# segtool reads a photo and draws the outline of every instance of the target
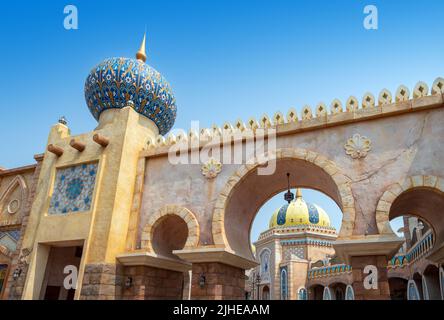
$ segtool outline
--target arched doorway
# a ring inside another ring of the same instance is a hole
[[[424,297],[427,297],[428,300],[441,300],[440,282],[439,275],[439,268],[434,265],[428,265],[424,271],[423,276],[423,281]]]
[[[423,283],[422,276],[417,272],[413,274],[412,281],[413,281],[418,292],[418,300],[422,300],[424,299],[423,292],[424,292],[423,287]]]
[[[267,286],[264,286],[262,290],[262,294],[261,296],[262,300],[270,300],[270,290],[269,286],[265,285]]]
[[[329,284],[330,290],[330,291],[332,294],[332,299],[335,300],[345,300],[346,284],[337,282],[339,283],[334,283],[330,285]]]
[[[406,279],[401,278],[397,277],[396,277],[389,278],[390,295],[391,299],[392,300],[407,300],[407,288],[408,280]]]
[[[324,288],[324,286],[320,285],[314,285],[309,288],[308,296],[309,300],[323,300]]]

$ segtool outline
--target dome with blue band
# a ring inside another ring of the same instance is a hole
[[[154,122],[157,126],[159,130],[159,134],[164,135],[173,127],[176,116],[176,101],[172,90],[169,84],[163,76],[153,68],[146,64],[145,45],[145,36],[141,48],[137,54],[137,59],[123,58],[110,58],[103,61],[92,70],[88,76],[85,83],[85,97],[89,110],[97,121],[102,112],[109,109],[126,107],[129,101],[135,111],[145,116]]]
[[[331,227],[330,219],[326,212],[322,208],[315,204],[309,203],[304,200],[300,189],[298,189],[296,199],[282,206],[275,211],[272,216],[269,223],[269,228],[278,227],[286,227],[306,225],[314,225],[324,227]]]

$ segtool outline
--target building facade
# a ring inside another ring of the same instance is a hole
[[[444,258],[444,227],[441,210],[444,206],[444,103],[444,79],[438,77],[430,87],[421,81],[411,90],[401,85],[394,95],[384,88],[376,99],[370,92],[359,101],[352,95],[344,105],[335,99],[329,108],[322,103],[313,108],[305,106],[300,114],[291,108],[286,115],[278,111],[273,115],[209,128],[171,133],[178,110],[171,86],[162,75],[146,63],[145,39],[135,58],[110,58],[101,62],[87,74],[84,91],[87,108],[99,124],[89,132],[72,135],[67,122],[63,117],[50,128],[45,148],[32,165],[18,168],[0,169],[0,286],[2,299],[245,299],[245,271],[258,266],[251,249],[249,231],[257,211],[267,199],[288,187],[282,178],[289,172],[298,179],[289,183],[291,188],[309,188],[321,191],[337,203],[343,214],[341,229],[336,232],[328,226],[321,209],[309,209],[308,222],[287,229],[299,243],[272,227],[269,242],[265,236],[257,242],[284,256],[275,259],[270,255],[269,298],[278,298],[279,286],[274,279],[281,276],[287,279],[283,296],[289,299],[297,297],[306,273],[311,284],[324,282],[322,267],[330,274],[329,266],[324,264],[318,272],[304,260],[334,253],[348,267],[333,270],[347,274],[355,299],[390,299],[389,273],[393,270],[403,276],[405,270],[415,270],[417,255],[424,254],[438,268],[441,281]],[[397,252],[405,242],[390,229],[389,220],[408,213],[430,224],[430,234],[406,248],[405,258]],[[362,282],[367,264],[378,269],[378,289],[365,289]],[[412,293],[421,286],[417,276],[408,280]],[[314,223],[314,210],[325,224]],[[296,274],[291,271],[303,265],[306,271]],[[275,223],[281,223],[282,215],[277,212]],[[418,268],[419,276],[431,271]],[[235,156],[223,153],[234,148]]]

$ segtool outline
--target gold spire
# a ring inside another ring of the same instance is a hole
[[[140,47],[137,53],[136,54],[136,58],[141,61],[146,62],[147,57],[146,54],[146,33],[144,33],[143,39]]]
[[[302,192],[300,188],[297,188],[296,193],[296,198],[302,198]]]

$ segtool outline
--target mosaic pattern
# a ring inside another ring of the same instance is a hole
[[[309,214],[309,219],[310,223],[315,224],[317,224],[319,221],[319,216],[317,208],[312,204],[311,203],[307,203]]]
[[[270,252],[267,250],[261,254],[261,274],[260,272],[261,280],[264,282],[268,282],[270,279],[270,272],[269,268],[270,260]]]
[[[284,256],[285,260],[289,260],[293,258],[294,256],[300,258],[300,259],[304,259],[305,254],[305,251],[303,247],[290,247],[288,248],[284,248]]]
[[[284,204],[280,209],[277,216],[277,224],[280,225],[281,225],[285,224],[286,220],[286,215],[289,204]]]
[[[175,121],[176,115],[176,102],[171,87],[164,77],[158,72],[140,60],[125,58],[110,58],[105,60],[93,69],[88,76],[85,83],[85,98],[89,109],[97,121],[102,111],[113,108],[121,108],[125,107],[127,101],[131,100],[134,104],[134,110],[152,120],[158,126],[160,135],[165,135],[172,127]]]
[[[49,214],[65,214],[69,212],[78,212],[90,210],[94,187],[97,170],[97,163],[93,163],[89,164],[84,164],[57,170],[55,185],[49,208]]]
[[[17,243],[20,237],[20,231],[18,230],[12,230],[8,231],[0,231],[0,246],[6,247],[10,252],[14,252],[15,251],[17,247]]]

